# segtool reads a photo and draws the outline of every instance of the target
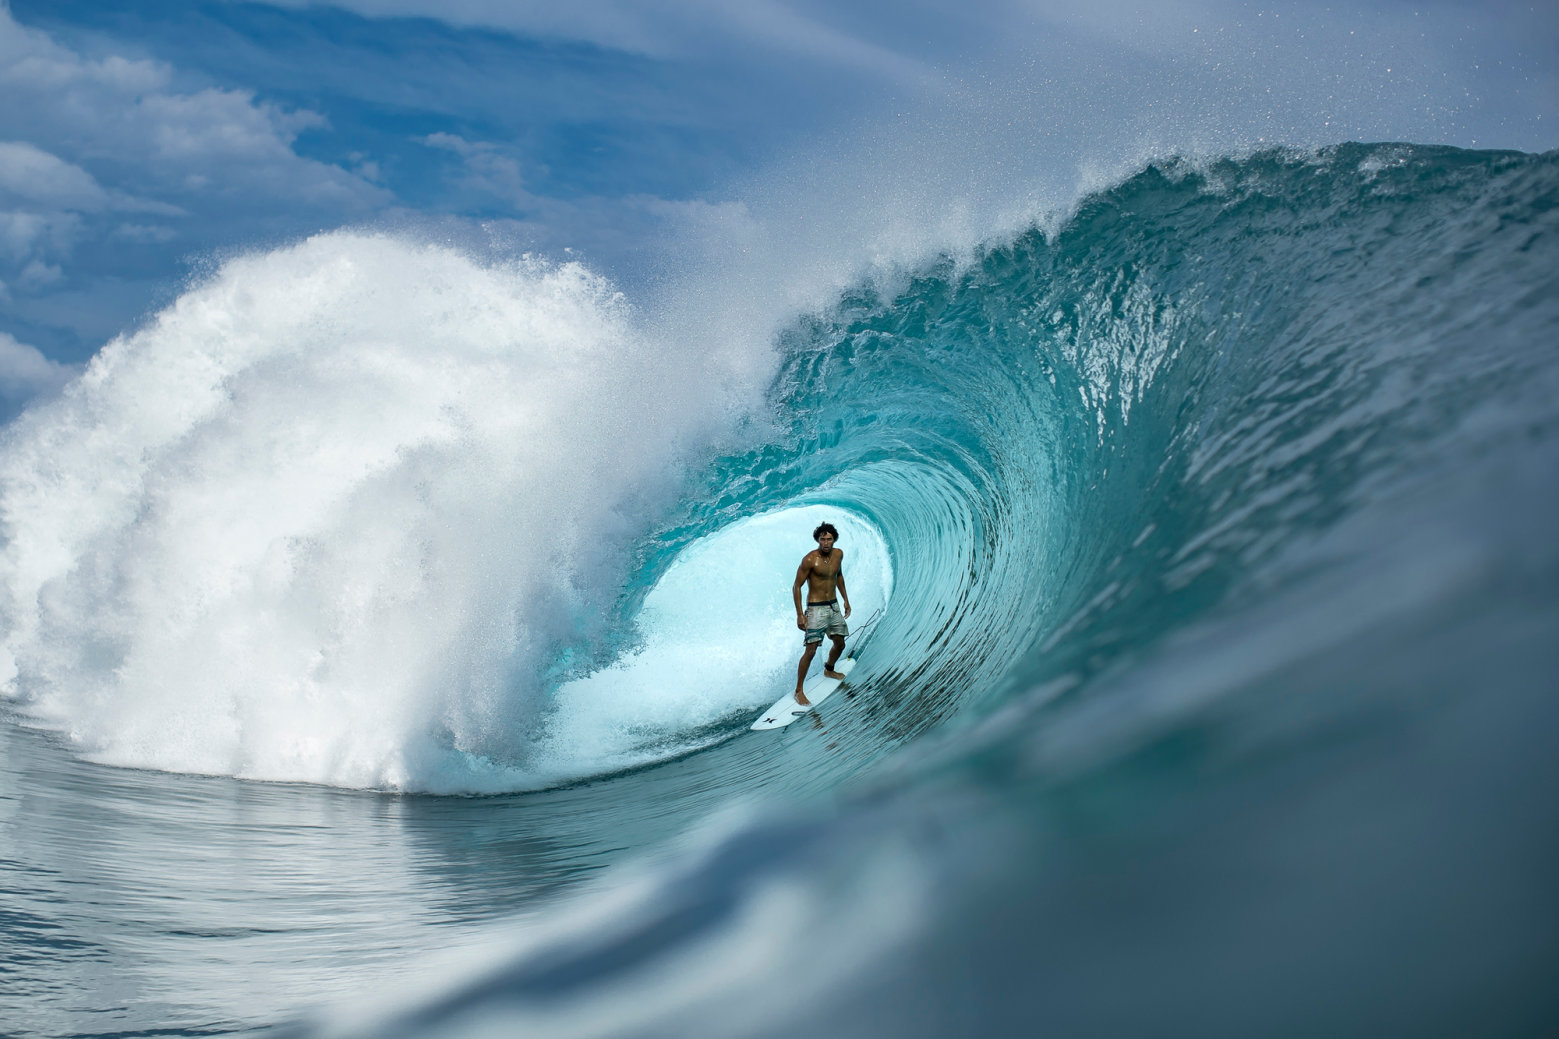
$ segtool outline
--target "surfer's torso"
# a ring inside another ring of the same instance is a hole
[[[803,562],[807,575],[808,594],[807,603],[825,603],[837,598],[837,579],[842,567],[842,550],[834,547],[825,557],[820,549],[808,553]]]

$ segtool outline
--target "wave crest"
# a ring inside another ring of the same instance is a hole
[[[578,264],[480,263],[451,249],[377,235],[338,233],[228,263],[135,334],[109,343],[62,399],[26,415],[8,430],[0,467],[0,605],[6,628],[2,657],[7,693],[98,761],[170,770],[372,787],[458,788],[470,754],[522,759],[543,675],[559,645],[590,641],[620,588],[625,534],[620,507],[660,495],[686,435],[729,402],[679,374],[676,345],[646,343],[614,288]]]

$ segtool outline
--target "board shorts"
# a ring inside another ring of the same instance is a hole
[[[849,632],[843,613],[839,608],[836,599],[824,603],[808,604],[804,613],[805,627],[804,645],[816,645],[821,643],[825,636],[848,636]]]

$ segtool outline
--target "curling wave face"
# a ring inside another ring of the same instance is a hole
[[[818,486],[880,527],[897,567],[895,599],[876,646],[881,679],[918,697],[915,716],[931,721],[970,703],[999,704],[1017,687],[1062,692],[1212,610],[1269,598],[1288,582],[1312,577],[1316,561],[1301,547],[1417,482],[1454,473],[1552,413],[1538,389],[1550,379],[1555,308],[1531,252],[1553,247],[1545,227],[1556,188],[1553,158],[1357,144],[1310,153],[1157,166],[1086,202],[1057,234],[1035,229],[972,260],[948,260],[901,279],[863,284],[827,315],[791,329],[777,391],[791,423],[789,449],[723,460],[705,499],[761,507]]]

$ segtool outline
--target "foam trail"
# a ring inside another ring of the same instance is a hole
[[[0,461],[0,608],[5,628],[0,661],[6,693],[97,761],[169,770],[368,787],[464,789],[470,760],[522,762],[534,726],[540,675],[559,646],[597,635],[620,584],[625,507],[666,491],[679,450],[738,406],[706,366],[695,380],[682,370],[688,345],[645,340],[613,287],[579,266],[522,261],[486,266],[450,249],[382,236],[339,232],[227,263],[137,333],[111,342],[60,400],[34,410],[8,429]]]

